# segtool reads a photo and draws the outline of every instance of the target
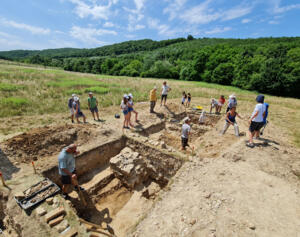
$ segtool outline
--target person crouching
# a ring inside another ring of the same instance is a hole
[[[232,107],[226,114],[226,118],[225,122],[226,121],[223,129],[221,133],[222,135],[226,132],[230,125],[232,125],[234,126],[235,134],[238,138],[239,136],[239,129],[238,125],[236,121],[236,116],[240,118],[241,119],[240,115],[236,112],[236,107]]]

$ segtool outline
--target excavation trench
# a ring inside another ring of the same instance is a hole
[[[172,176],[174,176],[184,162],[182,158],[177,157],[170,153],[165,149],[158,149],[156,145],[148,144],[144,139],[143,135],[159,142],[164,141],[168,146],[177,147],[180,143],[180,131],[181,127],[180,120],[183,115],[178,118],[173,118],[167,122],[163,122],[151,127],[144,131],[136,138],[131,138],[123,136],[119,139],[109,142],[86,152],[76,158],[76,165],[79,179],[79,183],[85,190],[83,193],[88,206],[83,206],[78,196],[77,192],[70,193],[72,204],[76,211],[78,216],[87,221],[100,225],[109,224],[118,236],[125,236],[128,231],[135,226],[138,221],[148,212],[159,191],[167,185]],[[218,119],[208,119],[205,125],[192,124],[193,133],[192,139],[201,136],[207,131],[216,123]],[[57,166],[43,173],[45,176],[60,184],[59,177],[57,173]],[[193,122],[197,123],[198,119],[197,114],[189,114]]]

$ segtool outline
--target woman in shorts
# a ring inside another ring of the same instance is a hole
[[[191,94],[189,93],[188,92],[187,97],[186,107],[190,107],[191,99]]]
[[[138,111],[137,113],[133,107],[134,103],[133,102],[133,95],[131,93],[127,96],[129,97],[128,102],[129,106],[128,108],[129,116],[129,120],[130,126],[132,126],[131,123],[131,112],[135,113],[135,121],[138,122],[139,122],[138,119]]]
[[[124,115],[124,117],[123,128],[127,129],[131,129],[129,127],[129,114],[128,107],[129,109],[128,102],[128,96],[125,94],[122,99],[120,107]]]
[[[75,97],[74,100],[73,104],[73,108],[75,112],[75,116],[78,124],[79,122],[80,124],[79,118],[82,117],[83,117],[83,122],[86,123],[86,118],[84,114],[83,113],[80,108],[80,104],[79,97]]]
[[[185,102],[187,98],[187,96],[185,92],[185,90],[182,94],[182,99],[181,104],[184,105],[185,105]]]

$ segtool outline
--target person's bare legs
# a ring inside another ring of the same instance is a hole
[[[99,113],[97,111],[96,113],[97,119],[100,120],[99,117]]]
[[[83,116],[83,122],[86,123],[86,118],[87,117]]]
[[[213,108],[211,104],[210,111],[210,115],[212,111],[212,109]]]
[[[253,144],[253,140],[254,132],[249,131],[249,143],[252,144]]]
[[[131,127],[134,127],[132,123],[131,122],[131,112],[129,112],[128,115],[128,122]]]

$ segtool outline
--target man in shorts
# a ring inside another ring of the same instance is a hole
[[[77,146],[74,144],[72,144],[68,146],[64,148],[63,148],[58,157],[58,164],[59,174],[61,177],[62,186],[62,190],[64,198],[68,199],[69,197],[67,193],[70,188],[71,184],[73,184],[78,191],[78,186],[81,190],[83,190],[83,188],[79,187],[78,184],[75,165],[75,158],[74,156],[79,154],[81,152],[77,151]]]
[[[191,128],[189,124],[190,124],[190,120],[189,117],[185,117],[187,118],[184,118],[182,128],[181,139],[182,145],[181,150],[186,150],[186,147],[189,147],[188,141],[190,133]]]
[[[75,93],[74,95],[73,93],[71,98],[69,98],[68,103],[69,111],[70,109],[71,119],[72,123],[74,123],[74,111],[73,107],[74,97],[76,97]]]
[[[161,95],[161,107],[162,105],[163,100],[164,102],[164,106],[166,105],[167,95],[168,97],[168,92],[171,91],[171,88],[168,86],[166,81],[163,82],[163,83]]]
[[[97,117],[97,121],[102,121],[99,119],[98,106],[98,102],[96,98],[94,97],[92,92],[89,92],[88,105],[88,107],[91,112],[94,119],[95,120],[96,120],[95,115],[95,113]]]
[[[262,128],[264,124],[263,121],[266,111],[266,109],[264,103],[264,95],[258,95],[256,99],[256,100],[258,103],[255,107],[254,111],[253,112],[249,121],[249,141],[246,145],[252,148],[254,147],[253,138],[254,136],[259,137],[259,132],[261,128]]]

